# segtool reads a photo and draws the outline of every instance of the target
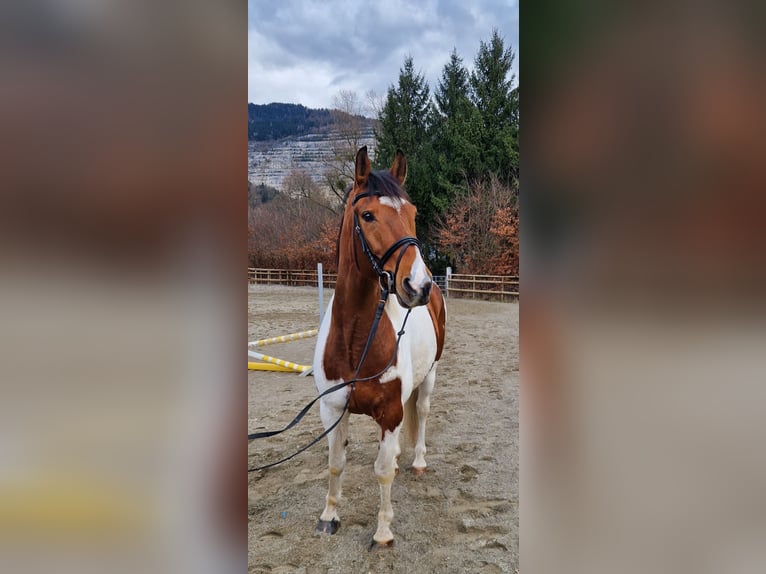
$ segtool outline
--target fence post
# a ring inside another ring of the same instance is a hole
[[[501,296],[501,301],[505,302],[506,301],[506,297],[511,297],[505,295],[506,291],[506,277],[503,277],[502,280],[501,289],[503,293],[502,298]],[[510,288],[510,285],[507,286]]]
[[[322,263],[318,261],[317,268],[317,280],[318,288],[319,310],[319,325],[321,326],[323,318],[324,311],[323,298],[323,270]]]
[[[449,297],[449,291],[450,281],[452,273],[452,271],[451,267],[447,267],[446,269],[445,284],[445,297]]]
[[[501,278],[501,283],[500,285],[501,295],[500,299],[502,303],[503,302],[505,301],[505,278],[503,275]]]

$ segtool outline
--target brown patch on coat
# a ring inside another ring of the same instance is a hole
[[[429,302],[427,306],[435,331],[437,343],[437,350],[435,358],[438,361],[441,357],[444,345],[446,326],[446,316],[444,300],[441,292],[437,284],[433,283]]]
[[[349,412],[356,414],[365,414],[374,419],[381,428],[381,441],[386,431],[393,431],[403,421],[403,407],[401,401],[401,381],[397,378],[385,383],[380,383],[377,379],[372,381],[356,383],[349,405]]]
[[[333,306],[333,328],[328,335],[324,356],[324,371],[329,380],[349,380],[353,378],[367,340],[373,321],[377,295],[366,302],[342,305],[336,300]],[[401,400],[401,382],[398,378],[381,384],[378,377],[368,381],[357,382],[351,394],[349,409],[351,413],[369,415],[380,425],[383,433],[387,430],[392,431],[401,423],[403,415]],[[381,318],[371,346],[357,378],[364,378],[382,372],[390,362],[392,367],[396,365],[396,337],[394,328],[385,312]]]

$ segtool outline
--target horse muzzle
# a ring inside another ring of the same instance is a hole
[[[405,277],[401,283],[401,289],[396,290],[397,298],[402,306],[406,308],[411,308],[428,304],[430,298],[430,294],[432,286],[432,281],[428,278],[418,285],[413,284],[409,277]]]

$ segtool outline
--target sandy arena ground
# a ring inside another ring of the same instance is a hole
[[[291,461],[267,470],[248,473],[249,573],[477,573],[518,572],[518,304],[448,299],[447,343],[438,371],[427,431],[427,474],[417,479],[409,472],[413,449],[402,440],[401,470],[392,487],[394,547],[389,550],[370,553],[367,549],[376,527],[380,493],[372,468],[377,451],[378,426],[366,416],[351,415],[342,498],[338,506],[342,525],[335,536],[313,534],[327,491],[327,440],[322,441]],[[249,286],[249,340],[297,332],[319,326],[317,289],[268,286]],[[290,373],[249,371],[249,432],[283,428],[316,393],[312,378]],[[249,443],[249,466],[254,467],[280,459],[311,440],[322,431],[317,404],[298,426],[278,436]],[[261,352],[302,364],[311,364],[316,337],[262,348]]]

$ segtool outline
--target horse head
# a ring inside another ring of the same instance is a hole
[[[357,239],[370,262],[372,270],[378,275],[382,286],[394,291],[400,304],[407,309],[428,303],[432,284],[431,275],[422,257],[416,236],[415,221],[417,210],[402,187],[407,176],[407,164],[403,151],[397,150],[390,170],[372,171],[366,145],[357,152],[355,163],[355,178],[347,206],[352,212]]]

